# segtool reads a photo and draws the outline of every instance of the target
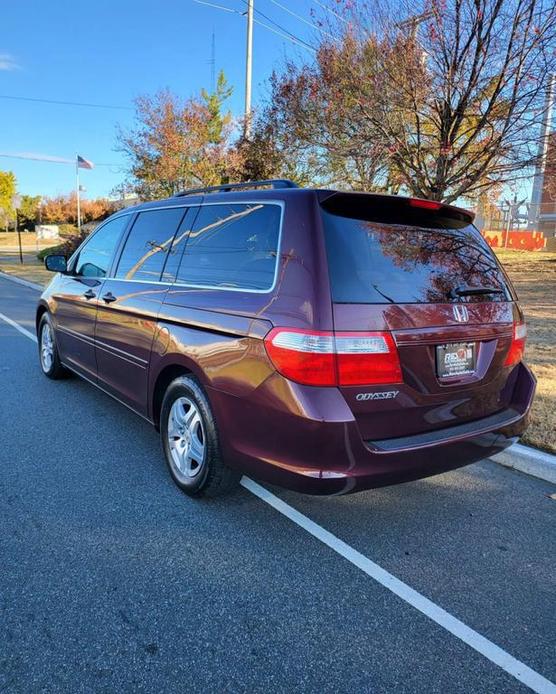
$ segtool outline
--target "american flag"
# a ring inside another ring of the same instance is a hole
[[[93,169],[94,165],[91,161],[87,160],[79,155],[77,155],[77,166],[78,168],[89,169]]]

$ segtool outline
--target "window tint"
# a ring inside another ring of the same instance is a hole
[[[323,218],[333,300],[340,303],[445,303],[450,301],[449,292],[457,287],[487,287],[503,290],[499,293],[467,297],[467,301],[511,301],[511,295],[506,285],[504,275],[494,255],[474,227],[470,225],[459,228],[432,229],[408,224],[391,224],[352,218],[323,212]]]
[[[184,208],[174,208],[140,212],[136,219],[125,243],[117,268],[116,277],[122,279],[141,281],[142,280],[158,281],[168,255],[171,249],[173,237],[184,213]]]
[[[201,208],[188,238],[178,274],[178,281],[194,285],[203,286],[266,290],[272,286],[276,268],[281,209],[277,204],[229,204],[207,205]]]
[[[75,267],[75,274],[85,277],[99,278],[105,276],[109,267],[115,250],[121,235],[129,220],[129,216],[125,215],[109,221],[93,234],[79,253]]]

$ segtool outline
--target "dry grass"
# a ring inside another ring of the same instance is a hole
[[[556,454],[556,253],[508,251],[498,251],[497,255],[508,273],[517,291],[521,305],[525,313],[528,327],[528,339],[526,351],[526,360],[538,379],[537,392],[532,411],[531,425],[524,437],[525,442]]]
[[[24,265],[20,264],[18,252],[12,251],[0,251],[0,271],[9,274],[46,286],[52,278],[53,274],[44,268],[44,264],[37,259],[35,252],[24,252]]]
[[[13,232],[0,232],[0,249],[7,250],[18,249],[18,234]],[[33,232],[20,232],[22,247],[24,250],[31,251],[37,249],[37,243],[36,234]],[[54,245],[53,244],[57,241],[49,240],[38,240],[38,247],[39,249]]]

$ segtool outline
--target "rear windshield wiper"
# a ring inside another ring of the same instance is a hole
[[[505,293],[503,289],[492,287],[473,287],[461,285],[452,289],[451,289],[448,295],[450,299],[455,299],[459,297],[494,294],[501,294]]]

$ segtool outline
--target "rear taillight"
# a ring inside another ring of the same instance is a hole
[[[275,328],[269,332],[265,339],[266,350],[273,364],[280,373],[291,380],[308,385],[329,386],[367,385],[397,383],[403,382],[397,349],[391,334],[387,332],[362,333],[358,332],[320,332],[288,328]]]
[[[336,354],[339,385],[364,385],[398,383],[402,381],[401,369],[397,349],[391,334],[386,332],[379,333],[336,333],[335,338]]]
[[[512,366],[518,363],[523,359],[527,334],[527,328],[524,322],[516,323],[515,322],[513,331],[512,342],[506,357],[504,364],[504,366]]]
[[[265,338],[265,346],[269,357],[278,371],[291,380],[310,385],[316,385],[329,386],[336,385],[336,367],[334,353],[334,338],[333,333],[274,328]]]

